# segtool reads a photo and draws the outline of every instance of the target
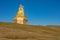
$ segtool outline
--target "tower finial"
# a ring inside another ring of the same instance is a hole
[[[20,11],[20,8],[23,8],[23,5],[21,3],[19,9]]]

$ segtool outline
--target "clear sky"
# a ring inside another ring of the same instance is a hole
[[[13,22],[13,19],[16,15],[18,11],[20,5],[21,3],[24,7],[24,10],[25,14],[28,19],[28,24],[39,25],[60,25],[60,0],[0,0],[0,22]]]

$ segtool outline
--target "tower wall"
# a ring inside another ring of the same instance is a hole
[[[17,23],[20,24],[25,24],[23,22],[23,18],[17,18]]]

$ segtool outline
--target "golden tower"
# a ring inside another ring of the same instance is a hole
[[[26,24],[27,20],[27,19],[24,14],[24,9],[22,5],[20,5],[19,10],[15,18],[14,19],[14,23],[22,24]]]

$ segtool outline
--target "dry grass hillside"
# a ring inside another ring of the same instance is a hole
[[[21,25],[12,23],[0,22],[0,40],[60,40],[60,26],[40,26],[28,25]]]

